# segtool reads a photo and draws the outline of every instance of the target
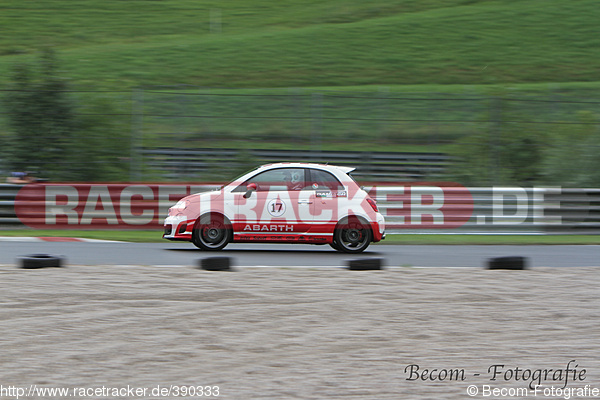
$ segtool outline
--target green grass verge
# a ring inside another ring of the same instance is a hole
[[[389,236],[379,244],[383,245],[425,245],[429,244],[436,245],[536,245],[540,244],[557,245],[600,245],[600,235],[476,235],[420,234],[394,234]],[[0,230],[0,237],[68,237],[135,242],[165,242],[162,238],[162,230],[127,230],[123,231],[103,230],[94,231],[80,230],[67,231],[63,230],[45,230],[16,229],[12,230]]]
[[[150,230],[125,230],[121,231],[109,230],[36,230],[23,228],[23,229],[0,230],[0,237],[69,237],[90,239],[109,240],[133,242],[155,242],[162,241],[162,229]]]

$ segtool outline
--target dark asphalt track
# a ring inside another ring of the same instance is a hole
[[[363,254],[355,255],[335,252],[328,246],[260,244],[230,244],[222,252],[202,252],[189,243],[170,242],[150,243],[113,243],[0,241],[0,265],[17,265],[19,256],[34,254],[47,254],[66,257],[67,265],[143,265],[188,266],[196,265],[199,259],[212,256],[228,256],[234,258],[233,265],[240,266],[306,267],[337,266],[345,266],[348,259],[370,257],[385,258],[385,266],[459,267],[484,267],[489,258],[504,256],[523,256],[528,258],[528,267],[579,267],[600,266],[600,245],[537,245],[533,246],[443,245],[372,245]]]

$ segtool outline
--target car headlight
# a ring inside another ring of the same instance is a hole
[[[189,203],[189,201],[184,199],[180,199],[172,208],[171,206],[171,209],[184,210],[186,209]]]
[[[169,216],[178,216],[183,215],[183,211],[188,207],[189,203],[189,201],[184,199],[181,199],[173,206],[169,208],[168,213]]]

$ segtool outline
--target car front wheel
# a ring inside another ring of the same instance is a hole
[[[197,221],[193,233],[193,243],[199,248],[203,250],[216,251],[223,249],[228,244],[231,239],[231,226],[225,218],[219,215],[210,214],[201,216]]]
[[[334,235],[332,247],[337,250],[348,253],[359,253],[364,251],[369,245],[372,240],[372,232],[369,226],[357,218],[354,218],[340,222],[334,233]]]

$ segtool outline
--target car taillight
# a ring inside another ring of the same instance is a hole
[[[373,199],[369,198],[366,198],[367,202],[371,205],[372,209],[376,212],[379,212],[378,208],[375,201]]]

